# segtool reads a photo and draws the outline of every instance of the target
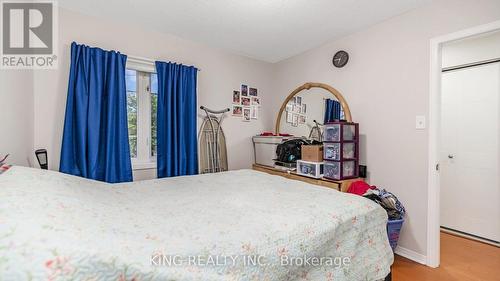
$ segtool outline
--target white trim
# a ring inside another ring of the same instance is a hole
[[[155,64],[155,60],[153,59],[146,58],[137,56],[128,56],[128,60],[130,60],[136,62],[148,64]]]
[[[151,161],[151,146],[150,148],[151,140],[151,95],[149,90],[150,88],[150,73],[141,72],[137,72],[137,98],[138,106],[137,113],[138,111],[137,120],[137,158],[139,162],[146,163]]]
[[[421,264],[426,265],[427,258],[426,256],[408,249],[398,246],[397,246],[395,250],[395,254],[406,258]]]
[[[156,73],[156,67],[155,62],[156,60],[141,57],[133,56],[127,56],[126,68],[128,68],[140,71],[152,73]],[[197,71],[201,71],[202,70],[196,67]]]
[[[439,37],[434,38],[430,40],[430,80],[429,103],[429,137],[428,156],[429,160],[428,165],[428,201],[427,224],[427,253],[426,264],[431,267],[438,267],[440,259],[440,198],[440,189],[439,174],[435,167],[439,162],[440,117],[441,107],[440,109],[441,71],[441,47],[444,43],[458,40],[498,30],[500,30],[500,21],[496,21],[491,23],[471,28]]]
[[[456,236],[469,240],[476,241],[482,243],[488,244],[500,248],[500,243],[496,243],[486,239],[482,239],[482,238],[471,235],[467,235],[467,234],[452,230],[451,229],[441,228],[441,232],[446,233],[451,235]]]
[[[157,165],[156,161],[146,162],[144,162],[132,161],[132,170],[141,170],[156,169]]]
[[[440,85],[441,77],[441,43],[431,39],[431,46],[430,83],[429,110],[429,133],[428,140],[429,144],[428,151],[428,195],[427,234],[427,259],[426,264],[431,267],[438,267],[440,260],[440,238],[439,234],[440,222],[439,209],[440,211],[439,172],[436,168],[439,162],[439,150],[440,114]]]
[[[127,68],[139,71],[152,73],[156,73],[155,63],[154,60],[138,57],[129,56],[127,57],[126,68]]]

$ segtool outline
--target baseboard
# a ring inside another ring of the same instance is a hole
[[[421,264],[426,265],[427,258],[426,256],[413,251],[399,246],[397,246],[395,250],[395,254],[406,258]]]
[[[500,248],[500,243],[498,242],[487,239],[466,233],[441,226],[441,232],[460,237],[478,242],[494,246]]]

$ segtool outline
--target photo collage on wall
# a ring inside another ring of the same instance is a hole
[[[302,97],[298,96],[297,97],[293,97],[287,104],[286,109],[286,122],[292,124],[293,127],[296,127],[301,124],[305,124],[307,120],[307,106],[306,104],[302,102]]]
[[[259,110],[261,103],[260,97],[258,95],[258,89],[247,86],[249,85],[242,84],[239,91],[233,91],[232,102],[232,116],[241,117],[244,122],[249,122],[253,119],[258,119]]]

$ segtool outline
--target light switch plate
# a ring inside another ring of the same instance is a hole
[[[417,130],[421,130],[426,128],[426,120],[425,116],[418,115],[417,117],[416,115],[416,128]]]

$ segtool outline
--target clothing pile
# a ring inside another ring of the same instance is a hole
[[[374,186],[369,186],[366,182],[362,181],[357,181],[352,183],[348,191],[350,193],[357,194],[374,201],[384,208],[387,212],[390,220],[398,220],[403,219],[406,211],[402,204],[395,195],[389,192],[384,189],[380,189]]]
[[[369,189],[363,196],[377,203],[384,208],[387,212],[389,220],[398,220],[403,219],[406,211],[402,204],[395,195],[389,192],[384,189],[380,189],[376,188],[374,189]]]

